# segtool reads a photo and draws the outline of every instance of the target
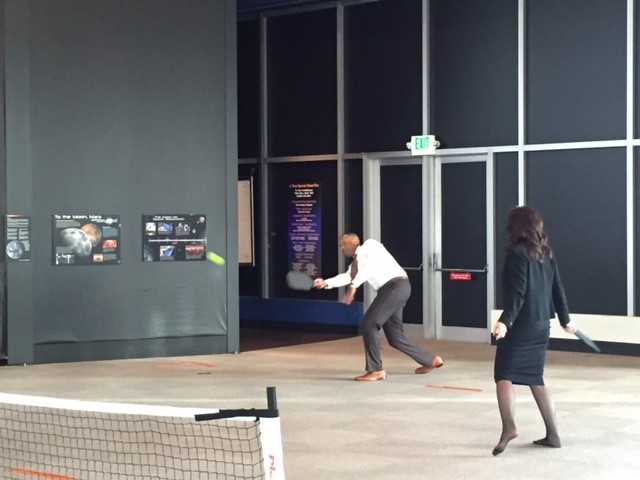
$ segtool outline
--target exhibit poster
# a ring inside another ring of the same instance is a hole
[[[6,218],[5,232],[6,236],[5,241],[5,249],[7,261],[16,262],[21,262],[30,261],[31,257],[30,240],[31,233],[30,222],[30,217],[21,215],[7,215]]]
[[[290,185],[290,197],[288,217],[288,244],[289,270],[301,271],[313,277],[320,276],[321,254],[320,246],[321,242],[321,218],[320,185],[316,183],[296,183]]]
[[[206,260],[206,216],[202,214],[156,214],[154,215],[142,215],[143,239],[143,261],[148,262],[185,261]]]
[[[119,264],[121,260],[120,243],[121,225],[119,216],[108,214],[53,214],[53,264],[59,266],[108,265]]]
[[[240,265],[249,266],[255,266],[255,248],[254,229],[253,179],[238,179],[238,260]]]

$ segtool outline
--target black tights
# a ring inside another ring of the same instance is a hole
[[[504,451],[509,441],[517,437],[517,429],[515,425],[515,394],[512,382],[507,380],[500,380],[496,382],[496,392],[499,410],[502,423],[502,432],[498,443],[493,450],[493,455],[498,455]],[[559,448],[561,444],[557,429],[555,417],[555,409],[549,393],[545,385],[531,385],[530,389],[535,400],[544,422],[546,430],[546,436],[539,440],[532,442],[537,445]]]

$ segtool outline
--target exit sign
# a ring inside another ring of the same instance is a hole
[[[436,140],[434,135],[421,135],[419,136],[412,136],[409,144],[407,145],[410,149],[412,155],[434,155],[436,150],[437,144]]]
[[[472,276],[470,272],[450,272],[449,278],[453,281],[470,281],[472,280]]]

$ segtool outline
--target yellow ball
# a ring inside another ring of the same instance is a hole
[[[206,255],[206,258],[213,263],[217,265],[224,265],[225,263],[225,259],[219,255],[213,252],[209,251],[208,251]]]

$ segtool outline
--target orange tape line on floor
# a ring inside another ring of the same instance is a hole
[[[185,361],[180,362],[168,363],[156,363],[155,366],[157,368],[177,368],[187,366],[193,366],[207,368],[215,368],[215,365],[203,362]]]
[[[44,472],[28,469],[16,468],[12,468],[11,471],[13,473],[18,474],[35,477],[43,479],[52,480],[79,480],[74,477],[65,476]]]
[[[441,385],[427,385],[428,389],[429,388],[448,389],[475,392],[481,392],[484,390],[477,388],[464,387],[460,387]]]

